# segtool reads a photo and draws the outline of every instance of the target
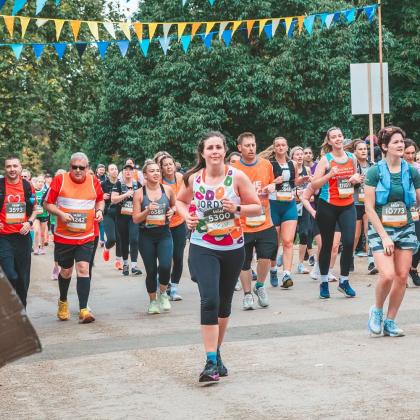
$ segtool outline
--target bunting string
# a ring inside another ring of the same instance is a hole
[[[28,1],[29,0],[14,0],[14,1],[12,9],[12,14],[14,17],[18,13],[24,8]],[[47,0],[36,0],[36,15],[38,15],[43,9],[47,3]],[[61,5],[61,0],[51,0],[51,2],[54,2],[57,7]],[[0,0],[0,11],[6,3],[6,0]]]

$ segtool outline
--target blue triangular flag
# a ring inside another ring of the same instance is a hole
[[[79,42],[74,44],[77,50],[80,59],[83,55],[87,47],[87,43],[86,42],[84,43]]]
[[[309,34],[312,34],[313,28],[314,23],[316,15],[312,15],[305,17],[304,21],[304,25],[306,29]]]
[[[321,19],[321,28],[323,28],[323,27],[326,23],[326,21],[328,14],[326,13],[324,13],[320,15]]]
[[[165,55],[166,55],[169,48],[170,42],[170,37],[159,37],[158,39],[162,49]]]
[[[36,15],[37,15],[41,12],[45,5],[47,1],[48,0],[36,0]]]
[[[290,26],[289,30],[287,34],[288,37],[291,38],[293,37],[294,28],[295,28],[297,21],[296,19],[293,19]]]
[[[213,6],[215,1],[216,0],[209,0],[210,5]]]
[[[55,43],[53,44],[59,59],[61,60],[63,57],[66,50],[67,44],[65,43]]]
[[[213,33],[211,31],[206,37],[205,34],[202,34],[202,36],[203,42],[206,48],[209,49],[211,48],[211,45],[213,37]]]
[[[329,29],[334,19],[334,14],[330,14],[326,16],[325,20],[325,24],[327,28],[328,29]]]
[[[120,50],[122,57],[125,57],[127,53],[129,45],[129,41],[127,40],[120,40],[122,41],[117,41],[117,44]]]
[[[191,35],[185,35],[181,36],[181,43],[184,53],[187,53],[189,46],[191,42]]]
[[[267,36],[268,39],[272,39],[272,24],[266,24],[264,27],[264,31],[266,36]]]
[[[366,6],[364,9],[364,11],[369,21],[370,23],[375,15],[376,11],[376,5],[374,6]]]
[[[11,44],[10,46],[17,60],[19,60],[24,46],[23,44]]]
[[[41,57],[45,47],[45,44],[32,44],[32,47],[36,58],[38,61]]]
[[[15,0],[12,11],[12,15],[16,15],[25,5],[27,2],[27,0]]]
[[[344,14],[348,23],[350,23],[354,22],[356,13],[356,9],[352,8],[354,9],[352,9],[345,11],[344,10]]]
[[[6,1],[7,0],[0,0],[0,11],[4,5]]]
[[[187,2],[187,0],[182,0],[182,6],[186,6],[185,5]]]
[[[335,23],[340,21],[341,16],[341,12],[335,12],[334,15],[334,21]]]
[[[222,35],[222,38],[227,48],[230,44],[232,39],[233,31],[231,30],[225,30]]]
[[[102,59],[104,59],[107,51],[108,45],[109,47],[109,42],[103,41],[99,41],[101,42],[96,42],[97,47],[99,52]]]
[[[60,6],[61,0],[55,0],[55,2],[56,6]]]
[[[141,41],[139,41],[139,44],[142,52],[145,57],[147,57],[150,44],[150,40],[149,39],[145,39]]]

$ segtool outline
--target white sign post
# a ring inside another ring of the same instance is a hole
[[[373,114],[389,113],[389,97],[388,74],[388,63],[383,63],[382,67],[383,77],[383,85],[381,90],[381,72],[379,63],[359,63],[350,65],[351,89],[351,93],[352,115],[369,115],[369,123],[371,158],[374,162],[374,149],[373,134],[374,130],[373,123]]]

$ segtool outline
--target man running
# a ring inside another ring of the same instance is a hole
[[[88,157],[83,153],[79,152],[72,155],[70,161],[70,171],[55,177],[52,182],[44,202],[44,206],[48,212],[57,215],[57,225],[54,233],[55,251],[55,259],[61,268],[58,279],[60,294],[57,317],[64,321],[70,319],[70,313],[67,298],[68,290],[73,270],[74,263],[76,263],[77,281],[77,292],[80,306],[79,319],[80,323],[89,323],[96,320],[87,305],[90,291],[89,263],[93,254],[95,236],[94,227],[94,221],[99,222],[103,219],[104,206],[103,193],[98,179],[94,176],[88,174],[89,166]]]

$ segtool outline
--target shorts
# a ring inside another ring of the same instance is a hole
[[[419,245],[418,239],[416,234],[415,227],[414,223],[410,223],[405,226],[400,228],[384,226],[385,231],[394,243],[395,247],[399,249],[406,250],[413,250],[413,255],[417,252]],[[368,235],[369,247],[372,252],[383,252],[384,250],[381,237],[379,235],[374,229],[371,223],[369,223],[368,230]]]
[[[318,225],[315,219],[312,218],[313,222],[313,229],[312,231],[314,239],[317,235],[320,235],[320,233]],[[336,223],[335,228],[335,232],[341,232],[338,223]]]
[[[363,216],[366,214],[365,210],[365,206],[363,205],[356,205],[355,208],[356,208],[357,220],[357,221],[362,220],[363,220]]]
[[[253,257],[254,248],[256,249],[257,259],[267,259],[274,260],[276,259],[278,244],[276,228],[273,226],[269,228],[258,232],[244,232],[244,237],[245,259],[242,268],[245,271],[251,269],[251,264]]]
[[[49,216],[45,217],[37,217],[36,220],[37,220],[41,223],[45,223],[49,221]]]
[[[288,221],[297,221],[298,219],[297,205],[295,200],[288,202],[282,202],[275,200],[269,200],[270,206],[270,212],[272,220],[274,226],[281,226],[282,223]]]
[[[65,244],[59,243],[55,243],[54,256],[54,260],[57,261],[59,266],[65,269],[72,268],[75,262],[79,262],[81,261],[90,263],[92,255],[94,248],[94,241],[92,241],[81,245]]]

